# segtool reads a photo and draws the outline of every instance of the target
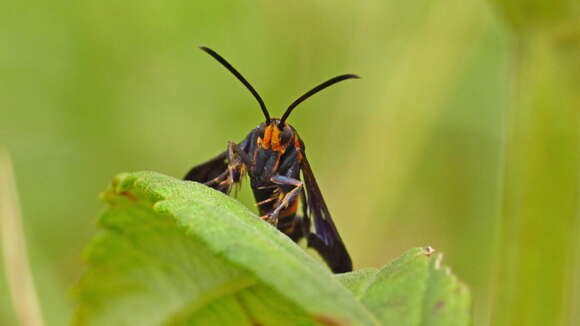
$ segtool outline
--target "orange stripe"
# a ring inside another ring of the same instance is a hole
[[[275,151],[279,151],[281,150],[280,137],[280,130],[276,127],[272,126],[272,128],[271,141],[270,139],[272,149]]]
[[[302,149],[300,143],[299,139],[297,135],[295,135],[294,138],[294,146],[297,150],[298,148],[298,159],[301,160],[303,159]]]
[[[292,215],[295,214],[298,208],[299,200],[299,198],[296,198],[293,204],[290,206],[284,209],[280,212],[279,219],[284,218]]]
[[[272,134],[272,126],[270,125],[266,127],[263,138],[261,142],[263,144],[261,144],[264,149],[269,149],[270,147],[271,138]]]
[[[260,147],[266,149],[271,149],[278,152],[284,152],[286,148],[285,144],[281,144],[280,134],[280,130],[274,125],[268,125],[265,130],[263,138],[258,138],[257,142]]]

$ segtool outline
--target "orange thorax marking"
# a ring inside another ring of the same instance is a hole
[[[294,147],[297,149],[298,153],[298,159],[301,160],[303,159],[302,149],[300,143],[299,139],[297,135],[295,135],[294,138]]]
[[[280,142],[280,131],[277,127],[273,125],[268,125],[265,130],[263,139],[258,138],[258,143],[265,149],[271,149],[275,151],[284,151],[285,147]]]

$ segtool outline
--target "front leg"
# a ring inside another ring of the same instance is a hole
[[[229,194],[230,191],[233,184],[239,183],[241,178],[247,170],[248,164],[251,163],[247,154],[242,150],[238,144],[230,141],[228,144],[228,148],[226,152],[227,169],[211,180],[205,182],[205,184],[223,192]]]
[[[303,187],[303,183],[297,179],[281,175],[276,175],[272,177],[271,176],[270,181],[278,185],[283,186],[293,186],[294,188],[286,193],[283,193],[280,188],[282,197],[278,202],[277,206],[273,209],[274,210],[261,218],[265,220],[274,225],[277,225],[278,221],[278,216],[282,210],[288,207],[295,200],[300,193]]]

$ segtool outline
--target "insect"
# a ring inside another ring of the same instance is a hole
[[[206,47],[199,47],[226,68],[250,91],[261,107],[265,120],[255,128],[239,143],[229,142],[226,150],[212,159],[191,169],[183,179],[199,182],[225,193],[229,194],[233,186],[240,183],[245,174],[249,176],[252,190],[262,219],[270,223],[297,243],[303,237],[307,242],[307,246],[316,250],[335,273],[352,272],[352,263],[349,255],[332,219],[306,156],[304,143],[294,128],[286,122],[295,107],[316,93],[340,81],[359,77],[352,74],[345,74],[330,79],[313,88],[290,104],[281,118],[271,118],[264,102],[258,93],[250,84],[235,68],[216,52]],[[302,202],[302,216],[297,215],[298,207]],[[312,231],[311,218],[313,222],[314,233]],[[305,181],[301,181],[300,173]]]

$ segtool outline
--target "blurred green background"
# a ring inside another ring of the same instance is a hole
[[[546,290],[546,309],[536,312],[536,320],[566,325],[580,324],[580,293],[578,223],[578,98],[580,69],[575,61],[580,37],[575,21],[578,6],[564,1],[519,11],[518,4],[488,3],[480,0],[348,1],[271,2],[267,1],[38,1],[4,2],[0,9],[0,142],[13,156],[31,262],[44,317],[49,326],[68,323],[73,305],[69,290],[84,268],[79,260],[83,247],[96,230],[94,220],[104,205],[97,198],[115,173],[150,169],[180,178],[192,167],[225,149],[227,140],[239,141],[263,119],[257,103],[238,81],[196,46],[208,45],[232,62],[260,92],[274,116],[279,116],[290,102],[316,84],[341,73],[358,73],[364,79],[345,82],[313,97],[299,107],[290,119],[307,145],[308,157],[356,268],[382,265],[411,247],[429,245],[446,254],[446,263],[472,290],[475,325],[520,325],[507,309],[538,310],[524,301],[545,293],[534,284],[544,283],[537,273],[557,281]],[[566,206],[570,210],[543,217],[534,226],[527,225],[518,205],[527,205],[508,184],[533,184],[536,177],[550,180],[555,167],[568,187],[551,183],[551,202],[541,207]],[[539,133],[517,130],[518,112],[526,113],[538,101],[540,112],[554,112],[556,125],[542,125]],[[4,279],[0,274],[0,325],[16,323]],[[537,147],[540,167],[526,175],[512,174],[527,162],[528,150],[511,151],[523,144]],[[564,257],[556,267],[517,265],[513,257],[536,255],[548,265],[551,258]],[[560,253],[558,246],[533,248],[544,240],[540,231],[570,247]],[[532,228],[531,234],[540,236],[523,243],[515,230]],[[523,84],[521,74],[528,69],[538,83]],[[254,205],[247,189],[239,197],[249,206]],[[554,99],[569,111],[551,111]],[[545,129],[556,131],[551,138],[541,132]],[[534,11],[542,18],[526,19]],[[558,227],[547,231],[542,222]],[[560,155],[562,161],[552,162],[551,157]],[[545,10],[553,5],[563,10]],[[526,273],[527,268],[542,272]]]

